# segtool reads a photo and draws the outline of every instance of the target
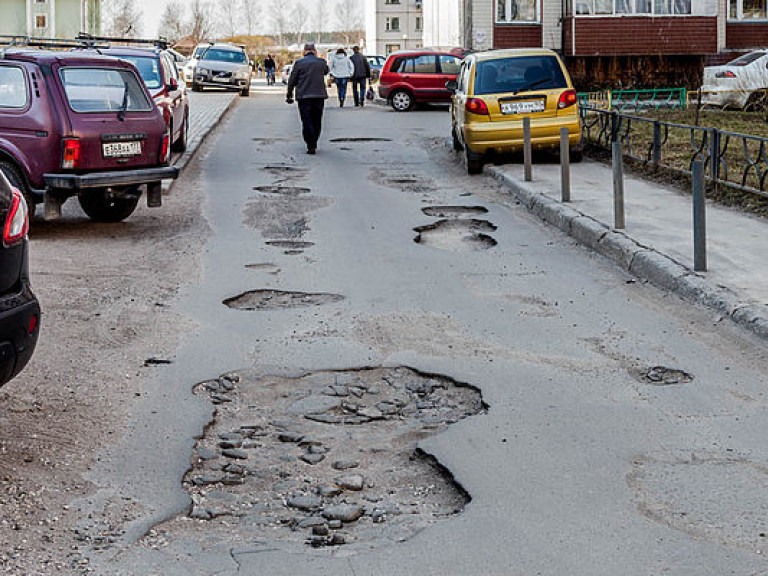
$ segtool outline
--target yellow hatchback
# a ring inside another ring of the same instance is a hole
[[[468,173],[479,174],[488,155],[516,152],[523,148],[523,118],[528,117],[531,121],[531,140],[533,149],[560,148],[560,128],[568,127],[571,161],[581,160],[581,129],[578,110],[578,99],[564,64],[555,52],[545,49],[504,49],[471,54],[464,59],[457,80],[445,84],[452,93],[451,113],[453,146],[456,151],[465,150]]]

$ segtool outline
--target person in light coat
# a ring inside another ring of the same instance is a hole
[[[354,74],[354,66],[343,48],[339,48],[330,60],[329,65],[330,74],[333,76],[337,89],[340,107],[343,107],[346,96],[347,85],[350,79]]]

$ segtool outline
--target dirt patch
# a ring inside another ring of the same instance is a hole
[[[403,541],[432,524],[461,512],[470,498],[441,466],[416,448],[417,442],[464,418],[481,413],[485,407],[477,389],[443,376],[420,373],[406,367],[311,373],[297,379],[235,372],[197,385],[194,393],[208,396],[216,407],[215,419],[197,443],[192,467],[183,480],[194,504],[187,518],[178,518],[156,528],[144,545],[157,546],[194,532],[209,541],[224,536],[222,544],[231,549],[233,542],[258,542],[259,547],[305,550],[317,547],[346,545],[347,549],[365,551],[378,544]]]
[[[370,171],[369,179],[374,182],[385,186],[407,192],[424,193],[436,190],[436,183],[431,179],[422,175],[398,171],[382,170],[375,168]]]
[[[299,241],[277,240],[265,242],[267,245],[281,248],[302,250],[311,247],[315,245],[313,242]]]
[[[446,219],[430,225],[418,227],[413,230],[419,233],[413,240],[420,244],[453,251],[473,251],[489,249],[497,245],[496,240],[483,232],[491,232],[496,230],[496,226],[486,220],[466,219],[456,219],[450,220]]]
[[[245,206],[243,223],[260,231],[264,237],[269,238],[300,239],[309,229],[309,217],[312,212],[330,206],[333,201],[326,197],[290,197],[279,195],[253,197]]]
[[[485,214],[489,211],[487,208],[480,206],[431,206],[422,209],[422,211],[425,215],[440,218],[458,218]]]
[[[308,194],[312,191],[307,187],[284,186],[274,185],[272,186],[257,186],[252,189],[256,191],[267,194],[277,194],[289,196],[296,196],[302,194]]]
[[[256,290],[246,292],[235,297],[224,300],[223,304],[231,308],[241,310],[274,310],[309,307],[338,302],[344,299],[343,296],[334,294],[294,292],[273,290]]]

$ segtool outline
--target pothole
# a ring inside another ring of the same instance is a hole
[[[432,206],[421,209],[423,213],[428,216],[442,218],[457,218],[469,216],[486,214],[488,210],[487,208],[480,206]]]
[[[484,233],[496,230],[496,226],[486,220],[466,219],[445,219],[430,225],[418,227],[413,230],[419,233],[414,240],[417,243],[437,248],[458,251],[472,251],[488,249],[497,245],[497,240]]]
[[[377,168],[372,169],[369,177],[372,181],[385,186],[408,192],[429,192],[436,188],[435,183],[430,179],[422,175],[400,172],[384,171]]]
[[[267,171],[281,173],[306,173],[308,169],[299,166],[284,164],[275,164],[273,165],[266,165],[262,168]]]
[[[231,308],[241,310],[274,310],[318,306],[342,301],[344,297],[336,294],[296,292],[272,290],[253,290],[223,301],[225,305]]]
[[[229,550],[235,542],[257,542],[269,549],[307,550],[313,547],[342,546],[351,551],[363,551],[380,544],[405,541],[426,527],[460,513],[471,498],[434,459],[417,449],[418,442],[469,416],[479,414],[486,408],[477,389],[442,375],[426,374],[404,367],[309,373],[299,378],[233,373],[194,386],[194,393],[208,396],[215,406],[215,417],[196,444],[192,465],[183,482],[193,502],[189,516],[167,522],[152,531],[165,539],[189,537],[192,530],[211,543],[219,541]],[[154,545],[151,535],[144,544]]]
[[[308,194],[312,191],[308,188],[304,187],[288,186],[273,185],[269,186],[257,186],[252,189],[256,191],[267,194],[276,194],[290,196],[296,196],[302,194]]]
[[[314,242],[302,241],[278,240],[274,240],[272,241],[267,241],[266,244],[271,246],[288,249],[297,249],[302,250],[314,246]]]
[[[344,137],[340,138],[333,138],[329,141],[335,143],[350,142],[389,142],[392,140],[388,138],[374,137]]]
[[[693,376],[681,370],[662,366],[655,366],[648,369],[640,375],[642,380],[653,385],[662,386],[684,384],[690,383],[693,379]]]
[[[251,139],[254,141],[261,144],[271,144],[290,141],[290,139],[281,137],[256,137]]]
[[[268,274],[273,275],[277,275],[282,271],[279,267],[272,263],[255,263],[251,264],[246,264],[246,269],[263,271]]]

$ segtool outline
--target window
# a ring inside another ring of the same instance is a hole
[[[385,22],[386,26],[386,31],[400,31],[400,21],[399,17],[388,17]]]
[[[244,51],[213,48],[209,48],[203,55],[201,59],[204,61],[219,61],[240,64],[244,64],[248,62],[246,55]]]
[[[421,31],[422,29],[422,17],[416,17],[415,20],[415,30],[417,31]]]
[[[729,18],[740,20],[763,20],[768,18],[768,14],[766,10],[766,0],[729,0]]]
[[[60,72],[61,80],[70,106],[74,112],[104,112],[125,110],[130,111],[151,111],[153,104],[148,99],[138,77],[129,70],[112,68],[62,68]]]
[[[577,0],[575,4],[576,15],[628,14],[643,15],[647,14],[660,15],[688,15],[692,13],[692,0]]]
[[[120,59],[126,60],[132,63],[137,69],[147,88],[151,90],[158,89],[163,85],[159,61],[153,57],[146,57],[125,55],[127,56],[120,56]]]
[[[524,57],[509,58],[479,62],[476,68],[474,93],[478,95],[503,92],[514,92],[530,90],[562,89],[568,86],[560,64],[556,58],[549,56],[528,56]]]
[[[462,61],[458,58],[454,56],[444,55],[440,55],[439,57],[440,73],[448,75],[453,75],[458,74],[461,66]]]
[[[23,71],[19,68],[6,66],[0,66],[0,108],[23,108],[27,105],[28,99],[28,95]]]
[[[400,4],[400,0],[386,0],[385,3],[386,4]]]
[[[537,0],[496,0],[496,23],[538,22]]]
[[[386,54],[389,54],[393,52],[401,50],[401,48],[400,44],[386,44],[385,46],[385,50]]]
[[[47,15],[43,14],[39,14],[35,15],[35,27],[38,29],[43,29],[47,28]]]
[[[403,57],[397,59],[392,65],[390,71],[394,73],[407,74],[437,74],[436,56],[433,54],[423,54],[423,55]]]

